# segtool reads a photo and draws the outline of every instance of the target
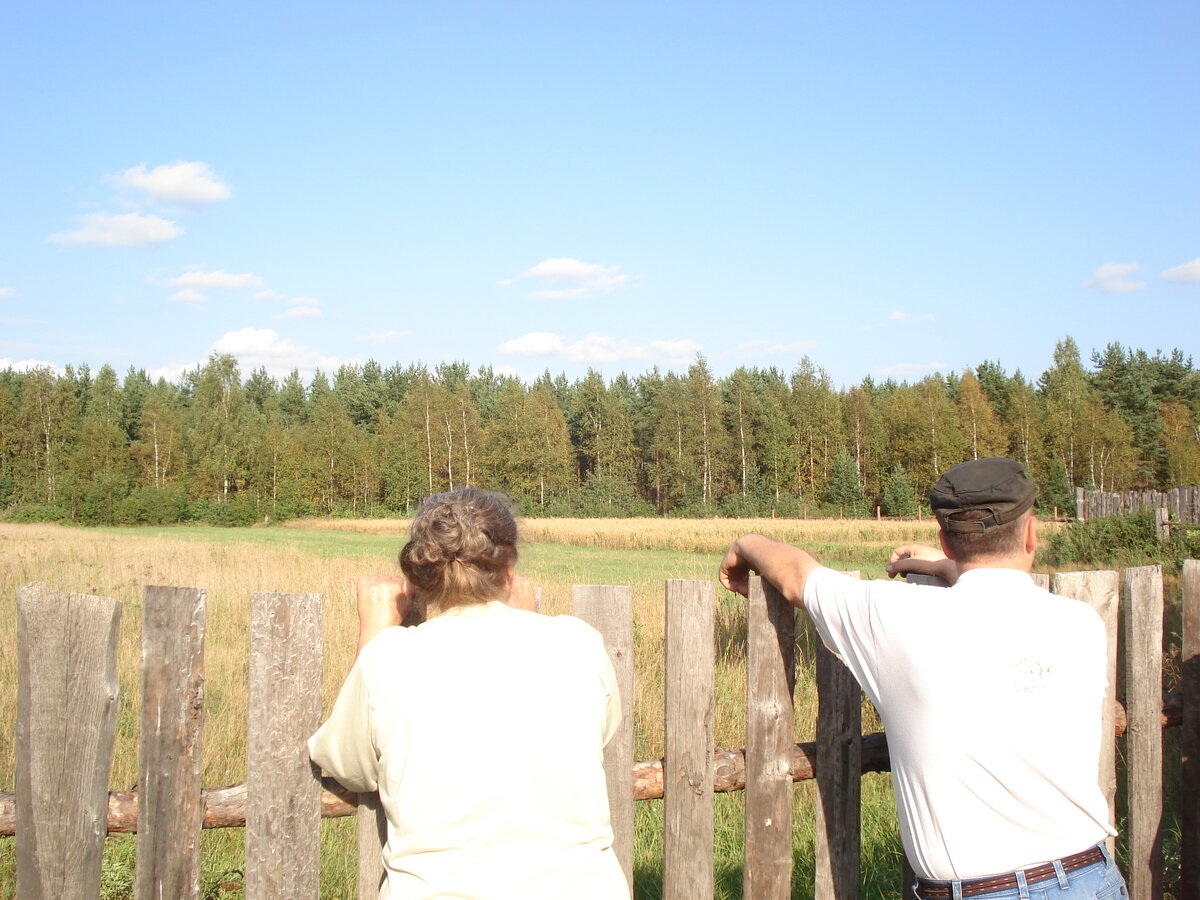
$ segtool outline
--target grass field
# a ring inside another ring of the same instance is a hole
[[[330,520],[296,523],[287,527],[239,529],[202,528],[72,529],[47,525],[0,525],[0,723],[0,790],[12,790],[16,655],[15,589],[29,581],[44,581],[50,588],[116,597],[123,605],[119,658],[121,701],[110,786],[125,789],[137,783],[141,587],[153,584],[203,587],[208,596],[203,783],[215,787],[244,781],[248,617],[250,594],[255,591],[320,592],[325,602],[324,704],[327,711],[353,657],[355,626],[352,585],[358,573],[392,570],[406,524],[392,520]],[[572,584],[628,584],[633,588],[636,642],[635,752],[640,760],[662,755],[663,581],[667,578],[715,579],[717,565],[727,543],[743,531],[757,531],[806,546],[829,565],[878,577],[889,550],[898,543],[935,540],[933,522],[757,520],[534,520],[524,523],[520,569],[543,589],[543,612],[568,613]],[[713,725],[718,746],[743,746],[745,673],[742,655],[745,618],[741,600],[717,587],[717,711]],[[888,775],[864,777],[863,897],[886,898],[899,894],[900,852]],[[742,796],[717,795],[717,897],[740,897]],[[322,853],[323,898],[352,898],[354,862],[352,821],[326,821]],[[661,872],[661,803],[639,802],[636,843],[637,897],[658,897]],[[220,885],[237,882],[241,859],[239,829],[205,832],[203,877],[207,897],[234,895]],[[813,858],[810,786],[796,788],[796,897],[811,896]],[[132,897],[133,838],[108,840],[105,897]],[[796,695],[795,740],[811,739],[816,707],[811,671],[800,671]],[[13,841],[0,840],[0,899],[13,896]],[[879,728],[872,710],[865,710],[865,730]]]

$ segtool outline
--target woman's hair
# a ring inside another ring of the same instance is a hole
[[[503,598],[507,587],[507,569],[517,562],[517,526],[508,502],[499,495],[467,486],[451,492],[433,495],[426,499],[411,524],[409,539],[399,554],[402,572],[425,602],[436,604],[442,609]]]

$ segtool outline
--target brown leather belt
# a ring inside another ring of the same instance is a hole
[[[961,881],[961,893],[964,898],[1002,890],[1018,888],[1016,872]],[[918,878],[916,896],[922,900],[945,900],[953,897],[952,882],[942,881],[931,881]],[[1105,856],[1097,846],[1058,860],[1065,872],[1074,871],[1103,860]],[[1027,884],[1031,885],[1057,877],[1053,862],[1022,869]]]

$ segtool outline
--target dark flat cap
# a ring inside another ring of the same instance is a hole
[[[943,530],[959,533],[980,532],[1014,520],[1033,506],[1036,490],[1021,464],[1014,460],[1000,456],[964,462],[949,469],[934,486],[929,495],[930,504]],[[962,514],[975,511],[984,511],[990,514],[981,518],[976,515],[967,517]]]

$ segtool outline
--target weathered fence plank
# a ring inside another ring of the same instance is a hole
[[[1179,897],[1190,898],[1200,897],[1200,560],[1186,560],[1183,565],[1182,581],[1183,621],[1182,680],[1182,710],[1181,868]]]
[[[1133,900],[1158,900],[1162,893],[1162,803],[1163,799],[1161,706],[1162,686],[1163,583],[1161,565],[1124,569],[1122,598],[1125,654],[1125,692],[1127,716],[1126,751],[1128,814],[1126,829],[1128,887]]]
[[[853,675],[840,659],[817,641],[816,676],[818,696],[815,825],[816,850],[814,892],[815,900],[854,900],[860,896],[861,807],[861,689]],[[858,572],[850,572],[851,577],[858,577]]]
[[[254,593],[251,603],[248,730],[247,735],[247,806],[245,895],[250,900],[286,897],[295,900],[319,897],[320,785],[307,753],[306,739],[318,728],[321,713],[322,651],[322,617],[320,594]]]
[[[714,885],[713,856],[714,827],[713,822],[714,604],[711,581],[668,579],[665,588],[666,657],[665,682],[664,873],[663,900],[691,900],[712,897]]]
[[[634,802],[630,774],[634,758],[633,701],[635,694],[632,589],[627,586],[575,585],[572,590],[572,613],[592,625],[602,635],[617,678],[617,687],[620,694],[622,719],[619,729],[605,749],[604,764],[614,838],[614,849],[632,890],[633,865]]]
[[[1108,801],[1110,821],[1115,821],[1115,801],[1117,784],[1116,767],[1116,747],[1114,710],[1116,705],[1118,613],[1119,605],[1119,577],[1116,571],[1087,571],[1055,574],[1052,580],[1054,593],[1086,602],[1096,610],[1104,623],[1107,635],[1108,683],[1103,710],[1103,723],[1101,756],[1099,768],[1099,783]],[[1114,843],[1111,838],[1108,842],[1111,853]]]
[[[100,894],[101,862],[106,834],[108,786],[118,708],[117,641],[121,607],[114,599],[49,590],[43,583],[33,583],[17,588],[18,703],[15,750],[16,836],[17,894],[25,900],[91,900]]]
[[[382,849],[386,841],[387,821],[378,792],[368,792],[357,795],[356,831],[358,859],[357,874],[357,897],[365,899],[378,897],[385,877]]]
[[[794,706],[795,666],[795,610],[772,585],[758,577],[751,577],[747,609],[746,784],[743,897],[747,900],[779,900],[790,897],[793,847],[792,824],[793,783],[790,771]]]
[[[187,900],[200,897],[199,870],[199,840],[203,821],[201,755],[204,685],[205,591],[195,588],[147,586],[143,588],[142,643],[142,699],[139,760],[139,811],[136,874],[136,896],[141,900],[169,897]]]

